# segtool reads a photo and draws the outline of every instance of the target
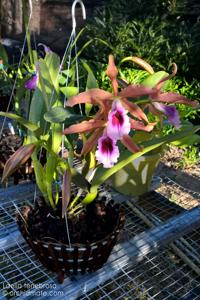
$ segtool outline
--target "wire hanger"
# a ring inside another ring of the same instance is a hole
[[[83,20],[87,19],[86,18],[86,12],[85,7],[82,1],[83,0],[75,0],[72,5],[72,11],[71,9],[72,19],[72,33],[75,33],[76,29],[76,22],[75,11],[77,3],[79,3],[81,5]]]

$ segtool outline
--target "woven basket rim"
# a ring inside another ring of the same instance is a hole
[[[98,244],[101,244],[107,240],[109,240],[112,235],[119,229],[120,230],[121,225],[123,225],[125,217],[125,214],[122,208],[119,205],[119,209],[117,221],[112,231],[103,238],[94,242],[90,243],[72,243],[71,246],[69,244],[65,244],[61,242],[58,241],[57,243],[48,241],[46,242],[41,239],[33,239],[23,219],[19,213],[16,214],[16,218],[18,218],[19,217],[23,224],[21,227],[18,223],[18,225],[20,228],[24,228],[28,236],[32,238],[31,239],[34,243],[34,241],[38,243],[55,246],[58,246],[67,248],[87,248],[88,246],[92,247]],[[28,204],[27,205],[23,205],[20,209],[20,210],[27,206],[32,208],[32,206]],[[115,203],[114,206],[116,205]]]

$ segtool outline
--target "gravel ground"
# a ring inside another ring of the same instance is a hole
[[[183,150],[179,149],[175,147],[170,147],[161,160],[156,171],[156,175],[162,178],[168,177],[175,182],[185,188],[185,190],[179,188],[178,185],[171,188],[169,184],[164,182],[160,187],[158,191],[171,200],[177,203],[187,209],[188,209],[200,204],[200,196],[196,193],[200,193],[200,163],[182,168],[181,167],[183,159]],[[190,191],[197,192],[195,193],[190,193]]]

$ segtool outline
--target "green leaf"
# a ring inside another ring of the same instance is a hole
[[[6,66],[8,65],[8,56],[6,51],[3,45],[0,43],[0,57],[3,61],[3,65]]]
[[[44,119],[49,122],[52,123],[58,123],[63,122],[68,116],[69,118],[70,113],[65,109],[62,107],[55,107],[53,108],[44,114]]]
[[[199,130],[200,130],[200,126],[195,126],[191,129],[189,129],[163,137],[159,138],[155,138],[149,141],[143,143],[144,147],[142,151],[132,154],[127,150],[123,151],[122,153],[118,162],[118,163],[111,168],[109,169],[105,169],[101,166],[98,168],[93,178],[92,183],[91,192],[95,192],[97,190],[98,186],[102,184],[104,182],[112,175],[116,172],[124,167],[131,162],[137,158],[142,156],[142,155],[151,151],[167,143],[169,143],[185,137],[193,135],[193,134]]]
[[[51,205],[54,208],[53,193],[53,187],[54,173],[55,173],[58,159],[56,154],[52,153],[49,153],[46,164],[46,185],[48,198]]]
[[[60,149],[61,149],[62,135],[62,124],[58,123],[54,124],[52,124],[52,149],[55,153],[59,153]]]
[[[48,206],[49,204],[47,194],[46,176],[46,174],[43,167],[37,157],[37,155],[35,152],[32,156],[32,160],[35,172],[35,174],[37,185],[39,189],[43,195],[45,200]]]
[[[85,190],[88,190],[89,192],[90,188],[90,183],[79,173],[73,168],[71,168],[72,182],[77,186]]]
[[[59,86],[58,85],[58,79],[60,67],[60,59],[58,55],[53,52],[49,53],[47,53],[44,60],[48,69],[51,80],[52,83],[57,91],[58,91]]]
[[[155,132],[154,131],[150,132],[140,131],[135,131],[135,133],[133,137],[133,139],[136,144],[141,143],[143,143],[145,141],[150,140],[155,136]]]
[[[88,193],[82,201],[83,206],[84,205],[87,205],[91,203],[97,196],[98,193],[96,189],[93,193]]]
[[[98,83],[92,70],[90,67],[85,61],[81,60],[81,62],[86,71],[87,71],[88,75],[86,86],[86,89],[98,88],[98,86],[99,88]]]
[[[184,148],[188,146],[193,145],[197,143],[200,143],[200,136],[198,134],[194,134],[194,135],[183,138],[176,141],[172,142],[172,144],[179,147]]]
[[[52,107],[55,102],[55,95],[53,94],[55,90],[54,88],[54,84],[52,83],[48,68],[44,60],[42,59],[40,59],[39,64],[39,78],[38,87],[40,90],[43,96],[43,100],[45,105],[46,110],[47,110],[51,107]]]
[[[90,67],[86,62],[82,61],[81,61],[83,65],[83,66],[88,73],[87,78],[86,86],[86,90],[94,88],[98,88],[98,83],[91,68]],[[88,117],[89,115],[89,114],[93,106],[92,104],[86,103],[85,106],[85,112]]]
[[[70,70],[63,70],[62,73],[63,74],[67,76],[68,77],[72,77],[73,73],[72,69],[68,69]],[[66,81],[66,76],[65,78],[65,83]]]
[[[69,98],[78,94],[79,91],[77,87],[64,87],[60,88],[61,92],[68,98]]]
[[[0,112],[0,116],[4,116],[8,118],[10,118],[16,121],[25,127],[29,130],[33,132],[40,131],[40,127],[33,123],[28,121],[25,119],[17,115],[12,113]]]
[[[44,119],[49,122],[52,123],[61,123],[65,121],[66,120],[69,122],[67,123],[71,123],[75,121],[83,120],[84,118],[84,117],[77,114],[72,113],[73,110],[69,108],[57,107],[55,107],[53,108],[44,114]]]
[[[46,109],[45,108],[45,103],[43,95],[41,91],[37,88],[36,89],[34,92],[31,102],[29,116],[29,121],[33,122],[33,123],[38,125],[42,130],[43,132],[45,128],[45,125],[43,117],[44,113]]]
[[[92,39],[88,41],[87,41],[78,52],[72,61],[72,66],[76,61],[77,59],[81,54],[93,41],[93,39]]]
[[[158,82],[162,79],[168,75],[169,74],[164,71],[160,71],[155,73],[151,75],[150,75],[142,81],[142,85],[149,87],[153,87],[151,88],[155,87]]]

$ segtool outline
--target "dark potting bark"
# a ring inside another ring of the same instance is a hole
[[[92,203],[85,208],[78,216],[74,217],[68,218],[68,224],[70,236],[70,243],[78,243],[83,244],[92,243],[102,239],[107,235],[112,232],[116,224],[118,216],[115,209],[110,205],[105,205],[106,200],[107,199],[103,197],[100,202],[96,202]],[[61,206],[55,211],[51,208],[46,206],[41,197],[36,203],[35,208],[29,207],[25,207],[27,214],[27,222],[28,228],[30,235],[34,238],[41,239],[45,238],[45,241],[49,240],[50,241],[54,240],[65,244],[69,244],[66,229],[66,223],[65,218],[61,218]]]
[[[120,206],[113,203],[113,201],[106,203],[106,198],[102,197],[101,200],[88,205],[82,213],[75,217],[71,218],[68,217],[68,222],[70,241],[68,240],[65,219],[60,218],[61,214],[61,207],[56,212],[51,209],[46,207],[43,200],[39,198],[34,208],[30,206],[25,206],[21,208],[21,212],[17,214],[17,222],[22,235],[45,267],[57,273],[59,282],[63,282],[65,273],[71,276],[79,273],[92,272],[102,267],[107,260],[117,240],[120,231],[124,224],[124,213]]]

